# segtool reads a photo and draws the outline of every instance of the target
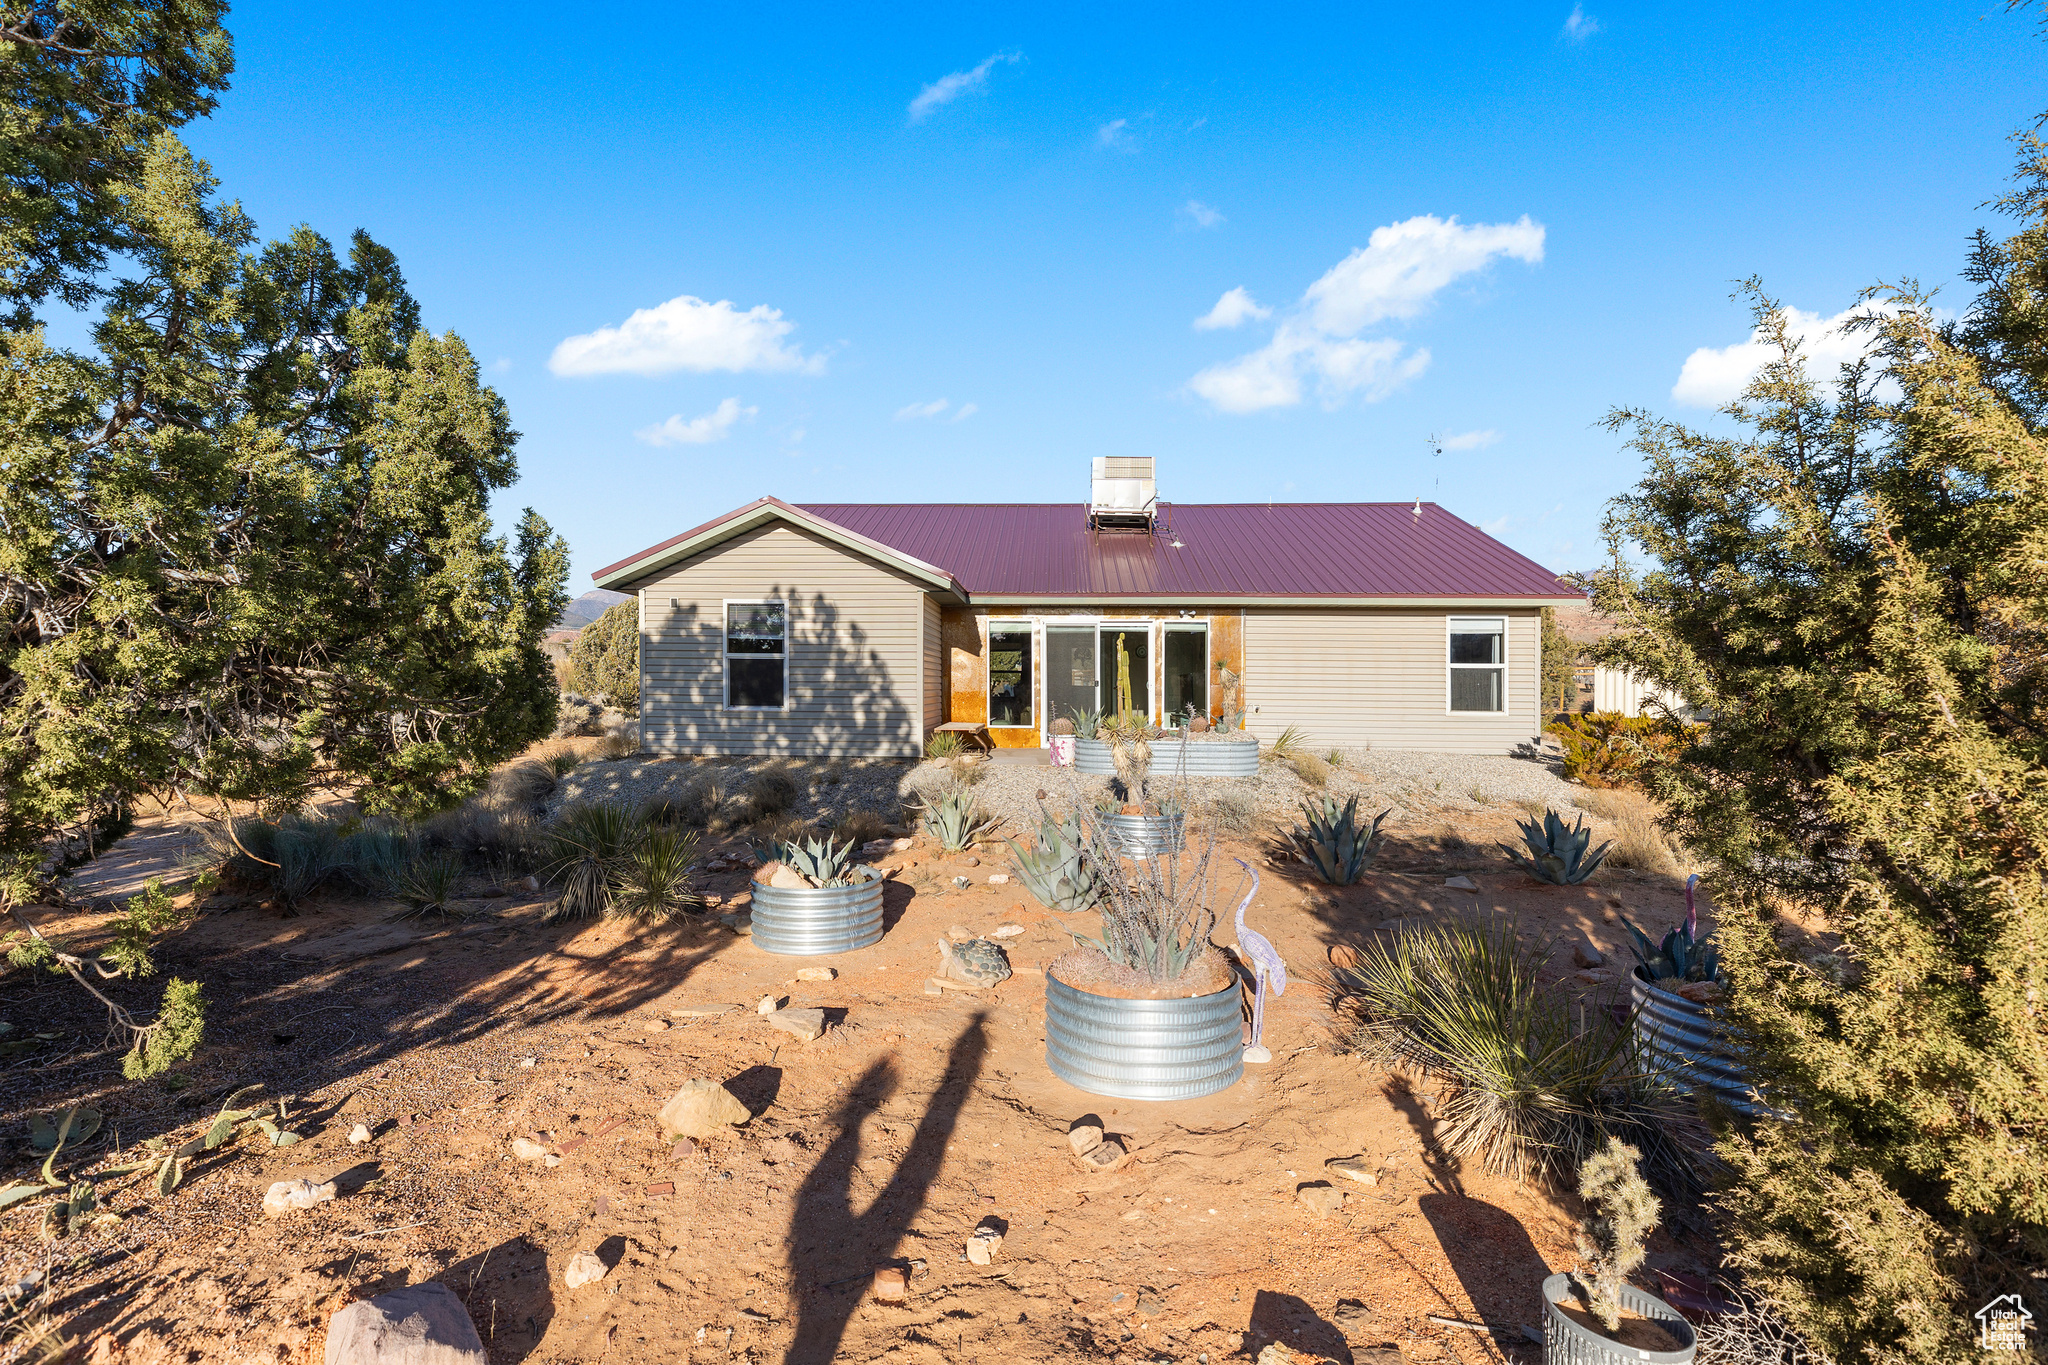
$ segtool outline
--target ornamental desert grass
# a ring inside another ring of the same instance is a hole
[[[1570,1185],[1583,1160],[1616,1136],[1642,1151],[1647,1174],[1667,1189],[1695,1194],[1700,1187],[1699,1149],[1705,1140],[1684,1096],[1651,1055],[1637,1047],[1633,1032],[1597,1012],[1575,1016],[1561,996],[1539,985],[1537,976],[1549,950],[1524,947],[1511,921],[1465,919],[1410,929],[1361,945],[1356,963],[1333,968],[1335,1002],[1355,1021],[1354,1048],[1383,1063],[1409,1066],[1449,1082],[1437,1116],[1444,1145],[1454,1156],[1479,1158],[1490,1171]]]
[[[1685,873],[1687,860],[1684,849],[1659,825],[1660,806],[1646,794],[1625,787],[1590,791],[1577,798],[1577,804],[1595,817],[1610,823],[1613,847],[1606,860],[1609,865],[1642,870],[1675,878]]]
[[[543,875],[560,886],[560,895],[549,913],[551,918],[586,918],[604,913],[611,908],[614,885],[648,835],[648,827],[633,810],[618,802],[575,803],[564,810],[549,832]]]

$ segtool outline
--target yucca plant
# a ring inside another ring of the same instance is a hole
[[[851,862],[855,844],[850,840],[843,846],[837,846],[830,835],[822,839],[810,838],[800,845],[792,840],[782,844],[777,855],[782,862],[808,879],[817,887],[852,884],[864,878],[859,875],[859,866]]]
[[[447,913],[456,894],[463,871],[462,858],[450,852],[419,853],[408,861],[398,879],[397,896],[408,907],[402,916]]]
[[[1265,757],[1273,760],[1290,762],[1300,757],[1310,756],[1308,735],[1299,726],[1289,725],[1268,745]]]
[[[1391,813],[1391,808],[1374,817],[1368,826],[1360,826],[1357,813],[1358,797],[1354,794],[1340,809],[1334,798],[1324,797],[1318,807],[1304,800],[1301,807],[1307,823],[1292,830],[1291,839],[1320,878],[1329,884],[1346,886],[1356,884],[1376,859],[1383,841],[1382,825]]]
[[[1015,870],[1031,895],[1047,908],[1062,912],[1078,912],[1093,908],[1099,896],[1098,880],[1086,850],[1086,833],[1078,813],[1058,822],[1041,810],[1041,821],[1034,845],[1027,850],[1013,840],[1005,840],[1012,852]]]
[[[1546,810],[1540,822],[1534,819],[1516,822],[1526,844],[1526,852],[1503,843],[1498,845],[1514,863],[1541,880],[1558,885],[1576,885],[1582,883],[1596,871],[1614,846],[1611,841],[1588,853],[1593,836],[1582,815],[1567,827],[1554,810]]]
[[[632,808],[616,802],[579,803],[566,809],[550,832],[543,875],[560,885],[561,893],[550,915],[558,917],[588,917],[608,910],[615,883],[625,869],[629,859],[647,837],[647,827]]]
[[[663,922],[693,911],[704,904],[704,897],[690,885],[690,873],[699,842],[696,832],[670,828],[653,829],[627,859],[623,870],[618,874],[610,908],[612,913]]]
[[[1334,992],[1357,1021],[1359,1050],[1383,1062],[1412,1066],[1449,1083],[1435,1114],[1446,1149],[1454,1156],[1479,1158],[1491,1170],[1521,1178],[1534,1174],[1561,1184],[1571,1182],[1583,1160],[1617,1136],[1643,1152],[1650,1172],[1670,1189],[1697,1192],[1699,1171],[1693,1147],[1702,1137],[1686,1099],[1655,1055],[1639,1047],[1633,1030],[1598,1013],[1575,1015],[1564,999],[1537,981],[1549,948],[1523,945],[1511,920],[1464,920],[1412,928],[1362,945],[1354,964],[1333,969]]]
[[[1001,824],[1000,819],[986,815],[977,805],[971,790],[962,789],[925,797],[922,803],[923,820],[926,826],[939,841],[944,851],[957,853],[992,832]]]

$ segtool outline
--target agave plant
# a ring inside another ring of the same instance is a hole
[[[1060,912],[1079,912],[1092,908],[1099,897],[1098,880],[1086,850],[1087,836],[1078,813],[1058,822],[1043,814],[1034,846],[1028,850],[1006,838],[1014,859],[1014,867],[1027,890],[1045,907]]]
[[[1698,877],[1696,873],[1688,878],[1685,889],[1687,912],[1682,924],[1665,935],[1660,946],[1653,947],[1650,938],[1624,916],[1620,917],[1631,938],[1631,948],[1644,974],[1651,980],[1673,980],[1681,982],[1725,982],[1721,972],[1717,948],[1709,936],[1699,936],[1694,893]]]
[[[1305,800],[1301,806],[1307,826],[1296,826],[1290,838],[1323,882],[1344,886],[1356,884],[1378,856],[1383,839],[1382,825],[1391,813],[1391,808],[1372,818],[1369,826],[1360,826],[1357,813],[1358,798],[1355,794],[1340,808],[1333,797],[1323,797],[1320,809]]]
[[[862,879],[854,875],[859,867],[851,862],[855,845],[851,839],[842,847],[837,845],[829,834],[825,839],[811,838],[801,845],[793,841],[782,843],[778,856],[782,862],[808,879],[816,886],[847,885]]]
[[[1072,705],[1069,709],[1074,734],[1080,738],[1093,740],[1098,738],[1103,719],[1101,713],[1095,709]]]
[[[1588,854],[1593,836],[1582,815],[1568,828],[1554,810],[1546,810],[1541,823],[1533,819],[1517,822],[1527,849],[1526,853],[1505,844],[1498,845],[1515,863],[1543,881],[1559,885],[1576,885],[1582,883],[1596,871],[1614,846],[1611,841]]]
[[[924,822],[948,853],[960,851],[994,831],[1001,822],[998,818],[988,816],[979,809],[970,790],[961,789],[928,797],[922,803]]]
[[[617,802],[578,803],[565,810],[550,834],[543,875],[561,885],[561,894],[551,912],[553,916],[586,917],[603,913],[610,907],[614,886],[634,853],[647,838],[647,827],[634,810]]]
[[[690,873],[699,840],[695,832],[661,827],[652,831],[631,855],[618,875],[610,912],[663,922],[703,906],[704,898],[690,886]]]

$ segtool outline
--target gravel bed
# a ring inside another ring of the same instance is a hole
[[[742,793],[754,774],[769,767],[788,773],[798,784],[797,817],[827,823],[856,809],[868,809],[895,823],[918,794],[968,782],[985,812],[1004,819],[1003,833],[1014,836],[1036,828],[1041,790],[1055,814],[1068,809],[1076,798],[1092,804],[1109,791],[1111,780],[1047,767],[980,762],[965,769],[931,762],[652,758],[586,761],[567,775],[549,803],[552,813],[575,801],[618,800],[637,805],[656,795],[676,795],[696,784],[715,780],[731,795]],[[1583,789],[1563,781],[1554,755],[1522,757],[1367,750],[1346,752],[1322,790],[1342,802],[1356,793],[1364,810],[1393,809],[1392,823],[1478,810],[1494,804],[1536,802],[1570,813]],[[1267,761],[1249,778],[1185,778],[1190,806],[1204,813],[1220,798],[1243,820],[1248,814],[1265,821],[1294,819],[1303,800],[1317,793],[1288,763]],[[1172,774],[1159,773],[1152,782],[1155,797],[1172,788]]]

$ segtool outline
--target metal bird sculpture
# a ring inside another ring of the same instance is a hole
[[[1245,912],[1259,887],[1259,877],[1255,870],[1242,859],[1235,859],[1251,878],[1251,885],[1236,911],[1235,926],[1239,953],[1251,966],[1255,979],[1255,989],[1251,1038],[1243,1058],[1251,1063],[1271,1061],[1271,1053],[1262,1043],[1263,1017],[1267,987],[1270,981],[1274,995],[1283,995],[1288,984],[1284,962],[1268,939],[1245,925]]]

